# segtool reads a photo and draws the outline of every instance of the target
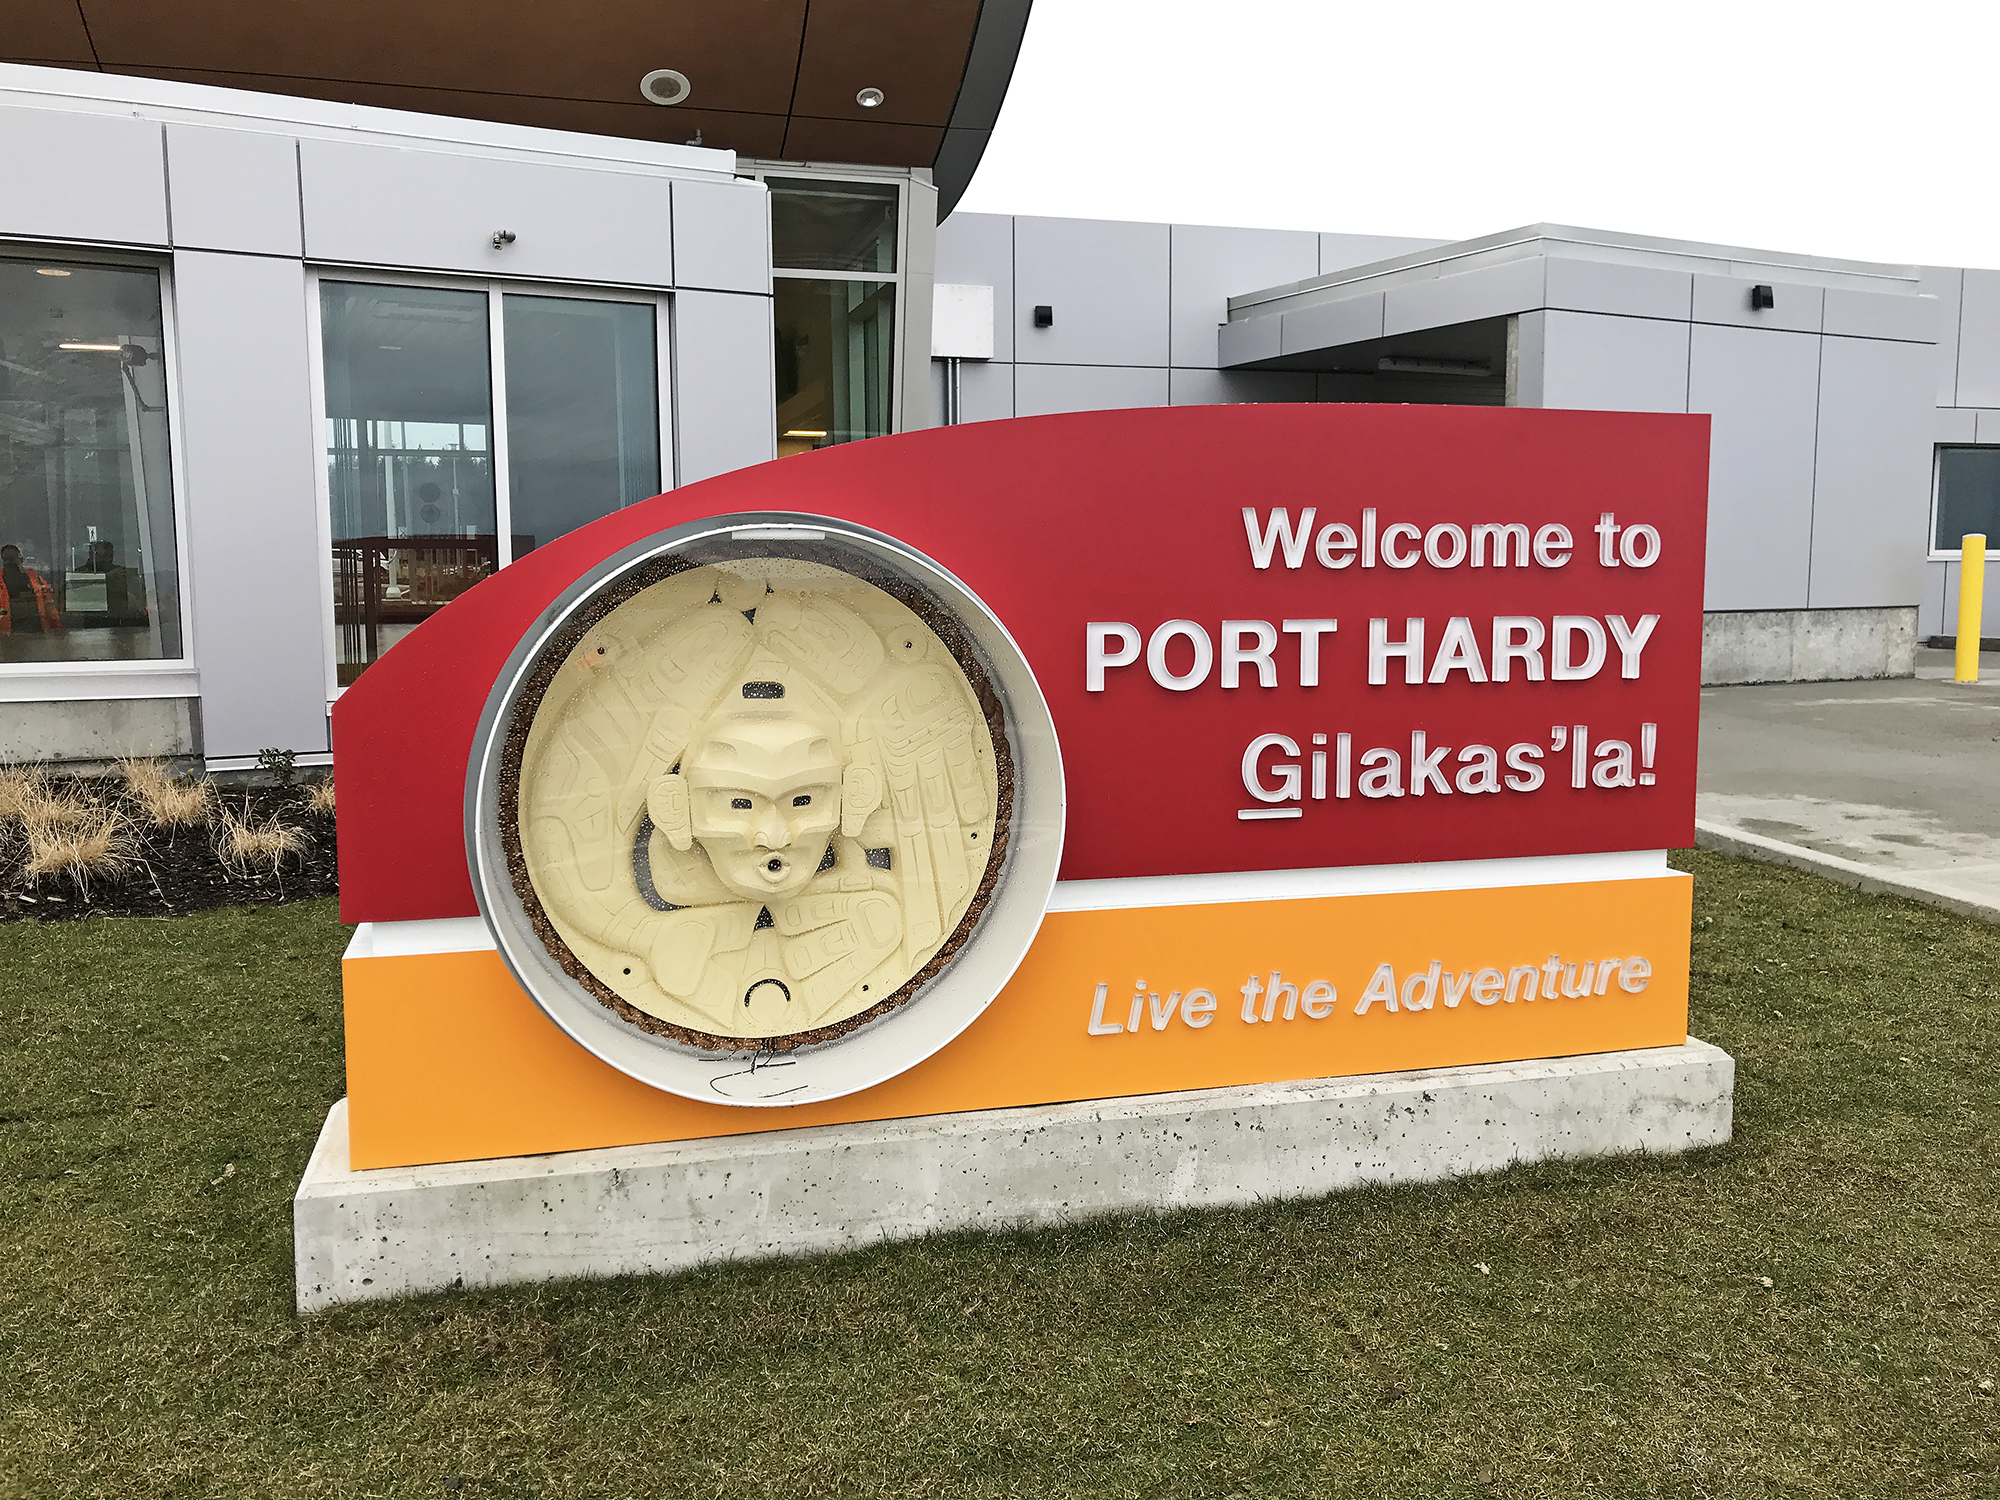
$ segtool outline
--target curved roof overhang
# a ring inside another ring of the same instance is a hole
[[[580,7],[541,0],[348,0],[338,5],[276,5],[260,0],[12,0],[0,40],[0,61],[62,66],[612,136],[714,146],[754,158],[932,168],[944,214],[964,191],[993,127],[1021,44],[1031,0],[607,0]],[[681,71],[693,85],[685,102],[662,108],[640,95],[639,78],[659,67]],[[883,101],[873,109],[856,102],[862,89],[880,89]]]

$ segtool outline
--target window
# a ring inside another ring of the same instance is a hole
[[[72,262],[0,259],[0,595],[0,664],[175,659],[182,655],[179,582],[170,465],[161,281],[157,270]]]
[[[778,453],[782,456],[891,432],[896,366],[895,336],[899,189],[895,184],[771,178]]]
[[[1938,452],[1933,552],[1958,554],[1965,534],[1986,534],[1990,543],[2000,543],[2000,446],[1981,447],[1941,447]]]
[[[657,400],[654,308],[648,305],[510,294],[504,296],[512,554],[516,558],[540,544],[660,491],[660,432]]]
[[[320,293],[337,684],[343,687],[424,619],[515,557],[662,489],[656,302],[544,296],[485,288],[323,281]]]

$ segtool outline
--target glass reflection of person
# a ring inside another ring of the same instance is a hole
[[[101,539],[89,544],[87,556],[89,571],[102,574],[105,580],[107,614],[114,621],[128,621],[144,623],[146,612],[146,597],[143,577],[138,569],[116,563],[113,542]]]
[[[10,543],[0,547],[0,599],[4,599],[4,607],[0,607],[0,634],[27,634],[60,633],[63,627],[52,590],[39,572],[23,564],[20,546]]]

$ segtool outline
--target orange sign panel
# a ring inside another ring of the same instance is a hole
[[[361,1169],[725,1136],[792,1127],[1672,1045],[1686,1040],[1692,878],[1674,874],[1632,880],[1050,913],[1015,977],[966,1033],[927,1060],[878,1086],[831,1101],[768,1109],[696,1102],[650,1088],[595,1059],[547,1021],[492,951],[349,958],[344,966],[352,1166]],[[778,1056],[745,1066],[784,1067]]]

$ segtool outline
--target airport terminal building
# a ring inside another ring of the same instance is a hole
[[[326,760],[329,706],[368,665],[456,594],[553,537],[663,489],[815,448],[935,425],[1101,408],[1243,402],[1414,402],[1712,414],[1705,676],[1715,682],[1907,675],[1918,641],[1954,628],[1959,536],[2000,529],[2000,271],[1868,264],[1538,224],[1465,242],[953,213],[998,113],[1026,17],[1026,0],[954,0],[923,8],[773,4],[774,35],[746,41],[725,8],[663,40],[629,16],[580,41],[524,8],[526,35],[471,88],[448,35],[379,60],[325,18],[187,34],[124,5],[40,8],[0,43],[0,488],[0,761],[175,755],[242,769],[268,746]]]

